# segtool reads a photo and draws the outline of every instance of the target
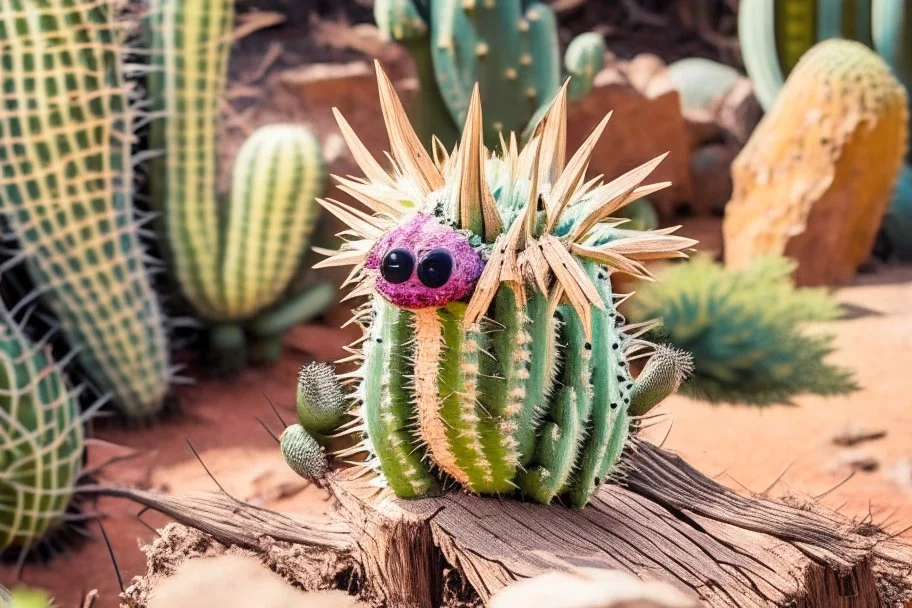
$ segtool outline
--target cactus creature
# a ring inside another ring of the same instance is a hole
[[[525,0],[377,0],[374,4],[375,20],[388,37],[405,45],[415,60],[421,96],[414,105],[424,142],[428,144],[433,133],[449,147],[456,141],[468,115],[472,86],[478,82],[486,105],[483,129],[486,146],[494,149],[501,133],[522,132],[534,125],[560,87],[561,71],[556,18],[553,9],[544,3]],[[594,77],[604,66],[605,43],[601,34],[583,33],[570,42],[564,56],[564,67],[572,78],[569,93],[571,99],[583,97],[592,87]]]
[[[653,353],[653,346],[640,337],[651,324],[625,326],[615,307],[625,297],[612,292],[610,277],[614,271],[649,277],[643,261],[679,257],[696,242],[673,234],[674,229],[630,231],[611,215],[622,207],[669,184],[640,185],[662,160],[662,156],[607,183],[584,176],[592,151],[607,123],[607,116],[575,154],[566,157],[567,84],[562,87],[528,143],[521,151],[514,133],[502,145],[504,156],[492,156],[483,143],[482,111],[478,87],[473,91],[462,139],[450,155],[436,142],[433,159],[420,143],[391,84],[377,64],[381,104],[391,145],[392,173],[384,169],[337,112],[340,128],[366,178],[337,178],[341,187],[373,213],[325,199],[322,205],[347,225],[346,242],[318,266],[352,265],[350,297],[367,296],[370,300],[355,311],[354,321],[364,329],[364,338],[350,348],[357,370],[337,377],[356,387],[350,397],[356,403],[336,433],[353,433],[363,440],[338,455],[369,454],[363,464],[400,497],[419,497],[435,490],[441,477],[457,482],[468,491],[486,494],[518,493],[544,504],[558,497],[577,507],[584,506],[599,483],[616,473],[630,423],[630,410],[641,414],[676,389],[688,365],[687,355],[669,350],[643,375],[633,379],[627,362]],[[304,373],[300,381],[317,383],[316,373]]]
[[[320,209],[312,199],[323,191],[324,167],[319,141],[304,127],[293,125],[269,125],[256,130],[239,150],[233,169],[230,200],[221,205],[217,185],[216,146],[220,109],[224,96],[234,20],[234,1],[152,0],[149,15],[154,69],[149,78],[149,96],[160,118],[151,124],[151,141],[166,154],[153,164],[153,197],[163,217],[163,228],[175,277],[185,297],[210,326],[210,344],[220,364],[233,368],[240,367],[249,355],[247,340],[251,336],[262,360],[277,358],[282,334],[293,325],[316,315],[331,305],[336,295],[330,284],[320,284],[297,293],[287,293],[306,249]]]
[[[119,49],[121,34],[112,3],[106,1],[50,0],[40,2],[12,0],[0,4],[0,127],[0,212],[19,244],[37,292],[56,317],[70,346],[79,350],[78,362],[101,391],[112,393],[114,405],[129,417],[145,417],[161,409],[172,374],[164,319],[151,285],[133,201],[131,152],[132,116]]]
[[[685,350],[693,355],[693,372],[679,392],[712,402],[730,402],[758,405],[789,403],[797,394],[810,393],[827,396],[849,393],[857,388],[850,372],[826,362],[826,358],[833,350],[833,336],[805,330],[807,323],[834,320],[840,315],[839,304],[823,288],[796,288],[790,276],[795,263],[780,256],[762,257],[742,271],[730,270],[702,255],[686,263],[671,264],[659,274],[661,281],[648,285],[625,305],[624,311],[633,322],[658,318],[662,325],[654,332],[656,341]]]
[[[100,401],[80,415],[78,392],[69,388],[62,369],[63,361],[59,363],[52,360],[45,340],[33,342],[26,336],[9,311],[0,304],[0,553],[12,549],[27,553],[41,542],[51,530],[63,522],[67,510],[71,503],[82,467],[84,452],[84,423],[100,405]]]

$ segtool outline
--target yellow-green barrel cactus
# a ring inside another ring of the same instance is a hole
[[[149,80],[149,96],[160,118],[151,123],[151,144],[165,153],[152,167],[153,197],[160,212],[170,261],[178,284],[190,304],[210,325],[211,345],[226,366],[239,367],[248,357],[247,341],[252,336],[256,356],[265,359],[277,358],[282,333],[296,323],[320,313],[334,301],[334,290],[326,283],[300,293],[286,294],[306,250],[319,208],[313,200],[324,189],[324,166],[319,142],[304,126],[270,125],[258,129],[241,148],[234,163],[231,192],[222,198],[217,187],[216,147],[234,24],[234,3],[229,0],[151,0],[149,12],[153,68]]]
[[[161,409],[171,376],[168,343],[161,310],[151,286],[133,204],[131,152],[132,124],[120,53],[121,31],[111,2],[75,0],[10,0],[0,4],[0,213],[18,241],[33,281],[60,323],[69,345],[79,350],[78,360],[85,372],[101,390],[112,393],[116,407],[128,417],[145,417]]]
[[[62,368],[52,360],[47,347],[29,340],[5,308],[0,307],[0,553],[8,550],[29,552],[51,531],[62,522],[73,497],[82,466],[84,451],[84,421],[91,411],[81,415],[76,392],[68,387]]]
[[[461,141],[453,153],[430,157],[420,143],[389,80],[378,66],[380,97],[396,169],[388,173],[339,116],[342,130],[366,179],[341,179],[340,184],[373,214],[329,200],[321,204],[349,226],[347,242],[320,265],[353,265],[351,295],[369,298],[354,314],[365,335],[352,349],[356,370],[340,375],[338,382],[355,384],[344,407],[327,402],[335,393],[317,388],[327,375],[315,368],[302,370],[298,394],[299,422],[285,447],[285,456],[299,472],[315,476],[308,463],[318,462],[316,445],[300,436],[306,430],[316,439],[327,432],[327,411],[343,418],[336,434],[355,433],[362,441],[338,455],[368,454],[364,464],[400,497],[417,497],[431,493],[442,479],[453,479],[468,491],[486,494],[519,494],[545,504],[557,498],[579,508],[586,504],[598,484],[616,474],[633,412],[641,415],[678,387],[690,364],[687,355],[668,349],[645,376],[632,377],[627,361],[651,355],[656,349],[640,337],[646,326],[626,326],[615,308],[622,296],[612,292],[611,275],[617,271],[645,277],[644,261],[682,255],[695,241],[673,235],[671,230],[644,231],[624,230],[614,211],[669,184],[640,185],[660,162],[661,157],[608,182],[586,178],[586,166],[609,117],[569,158],[565,142],[567,87],[561,89],[528,144],[521,149],[513,134],[502,156],[493,156],[484,145],[480,94],[474,89]]]
[[[499,134],[520,133],[539,118],[561,85],[561,64],[556,17],[552,8],[545,3],[525,0],[377,0],[374,4],[375,19],[381,30],[390,38],[407,46],[416,63],[421,97],[414,105],[426,146],[433,134],[442,140],[448,149],[455,143],[467,117],[472,88],[478,82],[485,102],[484,134],[486,145],[493,149],[499,142]],[[577,99],[590,91],[594,77],[604,66],[605,45],[601,34],[585,33],[574,39],[569,45],[564,56],[564,67],[571,77],[570,96]]]

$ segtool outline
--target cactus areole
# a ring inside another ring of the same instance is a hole
[[[382,110],[390,140],[392,171],[386,171],[337,112],[340,128],[366,178],[337,178],[341,188],[369,209],[369,213],[330,199],[320,203],[348,226],[343,246],[317,266],[352,265],[350,297],[367,297],[369,301],[355,311],[355,320],[364,330],[364,338],[350,348],[357,370],[337,376],[340,383],[351,387],[352,406],[336,433],[354,433],[361,441],[336,456],[368,455],[358,461],[376,473],[376,480],[402,497],[420,497],[453,480],[471,493],[517,494],[545,504],[560,496],[565,503],[583,507],[599,483],[615,473],[628,434],[629,412],[643,412],[676,389],[688,364],[686,355],[667,357],[651,380],[631,377],[628,360],[652,354],[654,348],[639,337],[649,326],[624,327],[609,278],[613,271],[648,277],[643,261],[681,257],[694,241],[671,234],[674,230],[626,231],[611,213],[669,184],[640,185],[662,159],[657,159],[609,182],[584,177],[589,158],[608,117],[572,157],[565,150],[567,85],[560,90],[528,144],[520,151],[515,134],[502,141],[500,155],[492,155],[484,146],[480,98],[475,87],[461,141],[449,155],[436,141],[430,156],[417,138],[390,83],[378,63],[377,70]]]

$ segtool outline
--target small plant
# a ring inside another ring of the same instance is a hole
[[[429,146],[432,134],[441,139],[448,149],[455,143],[468,115],[472,87],[479,82],[482,97],[486,99],[484,131],[485,144],[492,149],[497,145],[501,134],[521,133],[534,126],[562,84],[556,16],[548,4],[523,0],[444,0],[432,2],[425,0],[378,0],[374,5],[375,20],[388,37],[405,45],[414,58],[419,80],[421,98],[414,104],[424,144]],[[605,45],[601,34],[587,33],[577,37],[569,44],[564,57],[564,66],[571,77],[569,94],[572,99],[582,97],[591,90],[594,77],[604,66]]]
[[[794,396],[805,393],[829,396],[851,392],[857,388],[849,372],[824,361],[833,349],[831,336],[806,330],[808,322],[833,320],[839,316],[839,306],[823,288],[797,289],[789,277],[795,265],[784,257],[764,257],[742,271],[729,270],[701,255],[689,262],[672,265],[660,274],[661,281],[645,286],[629,304],[627,311],[632,322],[655,318],[663,323],[656,333],[657,340],[693,354],[693,375],[680,389],[685,394],[715,402],[737,402],[758,405],[789,403]]]
[[[623,326],[609,276],[616,271],[646,277],[642,261],[680,256],[694,241],[662,231],[626,231],[612,213],[668,184],[642,185],[661,157],[608,183],[585,179],[586,165],[608,117],[569,159],[565,148],[567,87],[562,88],[528,144],[521,150],[513,134],[502,157],[492,156],[484,146],[482,112],[478,87],[473,93],[463,135],[453,154],[432,160],[420,144],[389,81],[378,65],[378,86],[397,173],[384,171],[340,116],[340,127],[366,176],[365,182],[341,179],[343,186],[376,214],[371,215],[331,200],[320,202],[349,226],[349,241],[320,265],[352,265],[353,295],[370,296],[354,317],[366,333],[352,351],[358,370],[337,377],[357,387],[341,405],[335,379],[322,367],[304,368],[299,381],[299,421],[282,436],[285,458],[303,475],[316,478],[327,467],[315,443],[348,406],[350,419],[335,434],[355,434],[362,442],[337,454],[344,457],[366,452],[363,464],[400,497],[424,496],[437,488],[441,474],[475,493],[502,494],[517,492],[544,504],[558,497],[579,508],[586,504],[599,483],[614,475],[628,436],[631,412],[644,413],[677,388],[689,365],[687,354],[661,348],[644,374],[634,380],[627,365],[631,358],[650,356],[656,349],[639,336],[649,326]]]
[[[131,114],[119,50],[121,31],[108,2],[11,0],[0,4],[0,153],[0,212],[19,244],[36,288],[58,320],[69,344],[77,350],[82,369],[102,391],[111,391],[115,405],[127,417],[146,417],[161,410],[172,374],[163,316],[151,286],[133,202],[130,144],[132,136]]]
[[[61,366],[52,360],[48,348],[41,343],[31,343],[4,307],[0,307],[0,552],[15,550],[27,553],[35,547],[64,520],[64,515],[71,503],[83,462],[84,450],[84,422],[97,406],[80,415],[77,392],[69,389]]]
[[[319,210],[313,199],[322,191],[325,177],[321,150],[317,139],[302,126],[272,125],[258,129],[241,148],[234,166],[230,201],[222,202],[217,189],[216,149],[220,109],[224,96],[234,20],[234,2],[226,0],[204,3],[194,0],[152,0],[149,13],[153,69],[149,79],[149,96],[161,118],[152,122],[150,136],[153,147],[166,153],[152,167],[153,197],[163,218],[163,230],[175,278],[185,297],[210,326],[210,345],[220,365],[229,370],[241,367],[249,357],[268,361],[279,357],[282,334],[292,326],[325,310],[333,301],[336,293],[327,283],[299,293],[286,293],[300,264]],[[255,340],[248,350],[248,338]]]

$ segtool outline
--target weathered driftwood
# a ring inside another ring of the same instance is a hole
[[[330,550],[338,559],[339,567],[352,569],[366,599],[390,606],[433,607],[443,602],[446,575],[450,590],[455,575],[483,602],[511,582],[547,571],[581,566],[619,569],[644,578],[669,582],[712,606],[738,607],[763,606],[852,607],[905,606],[912,601],[912,549],[870,526],[860,526],[818,507],[795,507],[764,499],[740,497],[698,472],[677,456],[644,442],[626,456],[624,485],[605,484],[588,507],[580,511],[525,503],[508,499],[482,498],[455,491],[439,497],[402,502],[343,471],[335,474],[329,484],[340,505],[332,522],[305,522],[242,503],[224,495],[184,498],[124,489],[98,489],[103,493],[127,497],[164,513],[179,522],[203,530],[221,542],[258,550],[265,537],[318,549],[314,559]]]

